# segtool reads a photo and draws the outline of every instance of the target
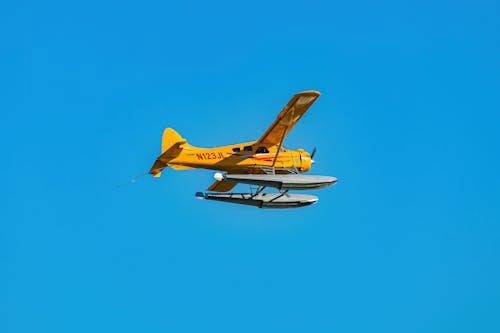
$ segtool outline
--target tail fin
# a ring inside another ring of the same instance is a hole
[[[163,133],[162,138],[162,154],[170,148],[176,144],[180,144],[179,145],[187,143],[186,139],[182,138],[179,133],[177,133],[174,129],[170,128],[166,128]]]
[[[161,151],[162,153],[156,160],[149,172],[151,174],[155,177],[161,177],[161,171],[168,166],[168,162],[179,155],[182,150],[180,146],[185,144],[188,142],[178,134],[174,129],[170,128],[166,128],[163,133],[162,138],[162,147]]]

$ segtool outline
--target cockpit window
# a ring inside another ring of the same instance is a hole
[[[245,146],[244,149],[244,151],[252,151],[252,146]]]
[[[282,146],[281,148],[280,146],[280,152],[285,152],[288,150],[286,148]]]
[[[268,149],[265,147],[258,147],[256,151],[257,154],[269,153]]]
[[[236,147],[231,150],[236,153],[239,152],[240,152],[241,148],[240,150],[240,147]]]

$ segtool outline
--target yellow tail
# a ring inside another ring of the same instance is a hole
[[[161,177],[161,171],[168,166],[168,162],[172,159],[178,156],[182,150],[181,145],[187,144],[187,141],[178,134],[174,129],[170,128],[166,128],[163,133],[162,138],[162,143],[161,154],[156,160],[149,172],[151,174],[155,177]]]
[[[166,151],[173,146],[177,144],[179,145],[187,143],[187,141],[183,138],[174,129],[170,128],[166,128],[163,133],[162,138],[162,151],[161,149],[162,155]]]

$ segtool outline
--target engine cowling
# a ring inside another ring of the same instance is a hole
[[[302,172],[306,172],[310,170],[313,162],[311,157],[309,153],[305,151],[300,151],[301,169]]]

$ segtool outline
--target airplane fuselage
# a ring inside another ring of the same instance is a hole
[[[278,146],[266,147],[257,145],[256,142],[245,142],[243,143],[211,148],[200,148],[188,145],[183,146],[182,151],[174,158],[168,161],[168,166],[177,169],[200,168],[222,171],[232,173],[264,173],[265,168],[275,168],[277,173],[281,170],[290,169],[296,170],[300,173],[308,171],[311,167],[312,160],[309,153],[302,149],[290,150],[281,147],[280,151],[277,155]]]

